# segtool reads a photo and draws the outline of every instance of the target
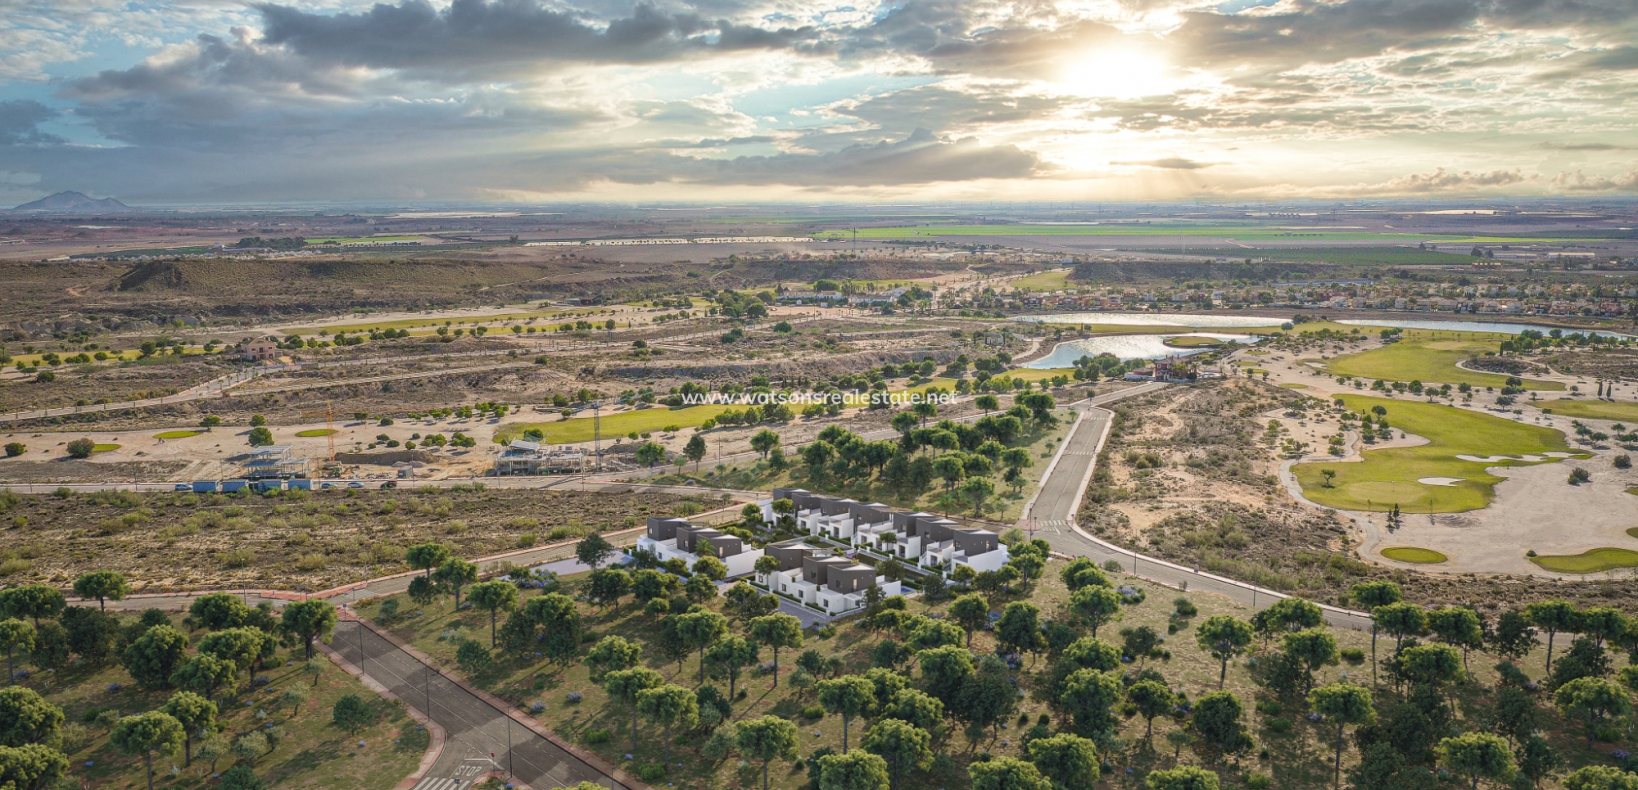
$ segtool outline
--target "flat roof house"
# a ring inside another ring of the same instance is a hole
[[[757,573],[756,580],[758,584],[774,592],[830,614],[844,613],[862,607],[865,594],[871,588],[879,588],[884,597],[901,594],[900,582],[876,574],[876,569],[829,549],[810,545],[797,540],[768,546],[768,555],[777,558],[780,563],[779,569],[770,573]]]
[[[1009,560],[1008,550],[993,531],[965,526],[956,521],[928,513],[896,511],[885,505],[814,494],[803,489],[776,488],[771,498],[760,503],[765,520],[773,521],[772,502],[777,499],[790,499],[793,504],[798,532],[865,549],[875,554],[890,556],[929,570],[949,571],[960,565],[967,565],[980,572],[997,570]]]
[[[724,533],[713,527],[692,524],[685,519],[649,517],[644,535],[639,537],[636,548],[652,552],[663,562],[672,558],[681,559],[690,566],[702,556],[714,556],[728,567],[728,577],[744,576],[753,573],[756,561],[764,555],[764,549],[747,549],[739,537]]]

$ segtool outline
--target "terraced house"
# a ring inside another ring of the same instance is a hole
[[[757,572],[756,582],[765,588],[831,614],[843,613],[862,607],[868,590],[876,587],[884,597],[901,594],[900,582],[877,574],[876,569],[843,555],[836,550],[808,545],[800,539],[767,546],[766,554],[779,560],[779,569],[767,573]]]
[[[803,489],[777,488],[770,499],[760,502],[765,520],[773,522],[772,501],[788,498],[793,504],[797,531],[865,549],[877,554],[890,556],[928,570],[952,571],[955,567],[965,565],[977,572],[997,570],[1009,560],[1008,551],[994,531],[965,526],[951,519],[926,513],[895,511],[882,503],[862,503],[855,500],[814,494]]]
[[[691,565],[702,556],[714,556],[727,566],[729,578],[753,573],[755,562],[765,554],[763,549],[747,549],[739,537],[724,533],[712,527],[693,524],[684,519],[649,517],[646,533],[638,539],[637,548],[653,552],[661,562],[671,559],[680,559]]]

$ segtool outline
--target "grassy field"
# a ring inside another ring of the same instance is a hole
[[[1486,507],[1494,495],[1493,486],[1504,478],[1487,473],[1486,467],[1524,465],[1523,461],[1478,462],[1460,460],[1456,455],[1489,456],[1569,452],[1563,433],[1544,427],[1532,426],[1450,406],[1356,395],[1341,395],[1348,409],[1358,413],[1380,405],[1387,410],[1386,418],[1394,429],[1427,438],[1430,443],[1417,447],[1365,450],[1362,462],[1325,462],[1297,464],[1292,469],[1308,498],[1322,505],[1350,510],[1388,511],[1396,504],[1407,512],[1427,513],[1467,511]],[[1437,476],[1461,479],[1454,486],[1426,485],[1416,481]],[[1331,487],[1327,487],[1322,472],[1329,469],[1336,474]]]
[[[1470,371],[1457,367],[1457,363],[1478,354],[1497,351],[1502,335],[1479,333],[1421,330],[1405,330],[1400,341],[1381,348],[1334,358],[1327,364],[1327,371],[1333,374],[1394,381],[1461,384],[1501,388],[1507,379],[1505,375]],[[1565,387],[1561,382],[1526,380],[1526,389],[1545,391],[1562,391]]]
[[[1282,388],[1297,390],[1309,388],[1308,385],[1297,383],[1284,383],[1277,385]]]
[[[296,436],[304,438],[312,438],[329,436],[340,432],[335,429],[307,429],[296,432]]]
[[[1225,341],[1214,338],[1194,336],[1178,336],[1180,337],[1169,338],[1163,341],[1166,346],[1181,348],[1216,348],[1225,345]]]
[[[1638,567],[1638,552],[1626,549],[1605,547],[1594,549],[1575,555],[1544,555],[1530,558],[1532,562],[1546,570],[1562,573],[1577,574],[1591,574],[1621,568]]]
[[[1392,547],[1381,550],[1382,556],[1396,561],[1421,564],[1436,564],[1446,562],[1449,558],[1442,553],[1429,549],[1414,547]]]
[[[306,239],[306,244],[319,245],[339,245],[378,243],[408,241],[431,241],[427,237],[419,235],[398,235],[394,236],[352,237],[331,237]]]
[[[1554,241],[1550,239],[1454,235],[1387,233],[1346,230],[1327,230],[1319,228],[1286,228],[1255,225],[1189,225],[1167,224],[1055,225],[1024,224],[944,225],[931,224],[919,226],[857,228],[858,239],[902,239],[947,236],[1025,236],[1166,237],[1173,236],[1226,238],[1246,241],[1303,238],[1337,241],[1379,241],[1387,243],[1412,243],[1430,239],[1440,243],[1517,243]],[[834,230],[814,234],[819,239],[852,239],[854,230]]]
[[[96,443],[93,448],[92,453],[105,453],[121,449],[122,445],[114,443]]]
[[[281,653],[262,674],[272,681],[251,691],[241,674],[236,693],[220,692],[217,697],[224,737],[230,738],[272,724],[283,728],[284,741],[254,762],[254,771],[270,786],[293,790],[387,790],[414,770],[429,743],[429,737],[399,708],[382,699],[321,656],[315,660],[322,670],[316,679],[304,673],[301,649]],[[85,729],[79,743],[64,744],[70,759],[70,777],[96,788],[146,788],[144,764],[141,758],[126,756],[109,743],[107,730],[90,721],[99,711],[112,710],[121,715],[132,715],[159,708],[172,692],[140,689],[115,661],[99,665],[70,666],[53,673],[38,673],[24,683],[64,710],[67,721]],[[155,786],[187,790],[217,786],[209,762],[197,761],[185,768],[182,754],[154,756]],[[334,702],[346,694],[357,694],[377,712],[379,722],[352,736],[329,722]],[[276,703],[283,691],[294,684],[309,688],[309,700],[295,711]],[[226,771],[236,760],[231,755],[218,761],[214,770]],[[189,635],[196,643],[204,632]]]
[[[1024,277],[1012,283],[1014,289],[1027,291],[1034,290],[1052,291],[1067,288],[1067,279],[1070,269],[1053,269]]]
[[[187,438],[198,435],[201,431],[187,430],[173,430],[159,433],[154,435],[154,438],[164,440],[174,440]]]
[[[1602,401],[1586,401],[1563,399],[1537,403],[1544,412],[1576,418],[1611,420],[1638,421],[1638,403]]]
[[[601,428],[604,438],[624,436],[634,431],[640,434],[658,432],[669,426],[684,428],[699,427],[707,420],[733,408],[727,405],[705,404],[676,410],[660,407],[620,413],[601,417]],[[588,416],[550,422],[511,423],[496,432],[495,441],[502,444],[521,437],[529,429],[539,429],[545,434],[543,442],[556,444],[591,441],[594,437],[593,419]]]

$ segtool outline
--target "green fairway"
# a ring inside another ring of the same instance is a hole
[[[93,448],[92,453],[104,453],[114,451],[120,449],[123,445],[112,443],[96,443]]]
[[[1569,400],[1545,401],[1537,404],[1544,412],[1576,418],[1612,420],[1638,421],[1638,403],[1627,402],[1587,401]]]
[[[725,405],[700,405],[681,409],[654,408],[620,413],[602,417],[600,421],[603,439],[608,440],[635,432],[640,434],[657,432],[668,426],[683,428],[700,426],[708,419],[731,409]],[[515,423],[504,426],[495,435],[495,442],[502,443],[521,438],[528,429],[538,429],[544,433],[543,443],[558,444],[591,441],[594,437],[594,420],[588,416],[550,422]]]
[[[1392,547],[1381,550],[1383,557],[1397,561],[1420,564],[1436,564],[1446,562],[1449,558],[1442,553],[1429,549],[1414,547]]]
[[[1297,383],[1283,383],[1278,385],[1279,387],[1289,389],[1307,389],[1308,385]]]
[[[324,437],[340,432],[334,429],[308,429],[297,432],[295,436],[306,438]]]
[[[187,430],[173,430],[155,434],[155,439],[167,440],[171,440],[187,438],[198,435],[201,431]]]
[[[1163,340],[1164,344],[1170,347],[1185,348],[1216,348],[1225,345],[1226,341],[1208,337],[1190,336],[1180,336]]]
[[[1494,462],[1464,461],[1458,455],[1482,457],[1571,452],[1561,432],[1445,405],[1353,395],[1340,395],[1346,406],[1357,413],[1382,405],[1392,428],[1429,439],[1428,445],[1365,451],[1361,462],[1321,462],[1298,464],[1292,468],[1307,498],[1322,505],[1354,511],[1389,511],[1395,504],[1407,513],[1465,512],[1486,507],[1494,496],[1493,486],[1504,478],[1487,473],[1486,467],[1528,465],[1527,461],[1503,460]],[[1461,481],[1451,486],[1418,483],[1425,478],[1453,478]],[[1323,470],[1336,472],[1330,488],[1325,485]]]
[[[1581,574],[1595,573],[1620,568],[1638,567],[1638,552],[1626,549],[1605,547],[1594,549],[1575,555],[1546,555],[1530,558],[1532,562],[1547,570],[1560,573]]]
[[[1501,388],[1507,379],[1505,375],[1470,371],[1457,367],[1457,363],[1478,354],[1497,351],[1503,334],[1421,330],[1405,330],[1399,341],[1378,349],[1336,357],[1327,364],[1327,371],[1333,374],[1392,381],[1462,384]],[[1526,389],[1560,392],[1565,386],[1557,382],[1525,380]]]
[[[1055,269],[1027,276],[1012,283],[1013,288],[1020,290],[1038,290],[1049,291],[1062,289],[1067,287],[1067,277],[1070,272],[1066,269]]]
[[[956,224],[857,228],[858,239],[904,239],[949,236],[1040,236],[1159,237],[1177,236],[1226,238],[1244,241],[1310,238],[1322,243],[1326,241],[1380,241],[1386,243],[1412,243],[1432,239],[1438,243],[1517,243],[1554,241],[1549,239],[1425,234],[1385,233],[1356,230],[1329,230],[1309,227],[1293,228],[1259,225],[1116,224],[1100,225],[992,224],[974,225]],[[820,239],[853,239],[855,230],[828,230],[814,235]]]

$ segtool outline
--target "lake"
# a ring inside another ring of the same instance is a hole
[[[1206,337],[1232,342],[1255,343],[1258,339],[1250,336],[1209,333],[1188,333],[1182,334],[1121,335],[1105,336],[1063,342],[1056,345],[1052,352],[1042,358],[1026,363],[1021,367],[1031,369],[1052,369],[1073,367],[1076,360],[1083,356],[1096,356],[1103,353],[1110,353],[1122,360],[1141,359],[1149,360],[1173,356],[1187,356],[1214,350],[1210,348],[1173,348],[1164,344],[1166,338],[1185,337]]]

